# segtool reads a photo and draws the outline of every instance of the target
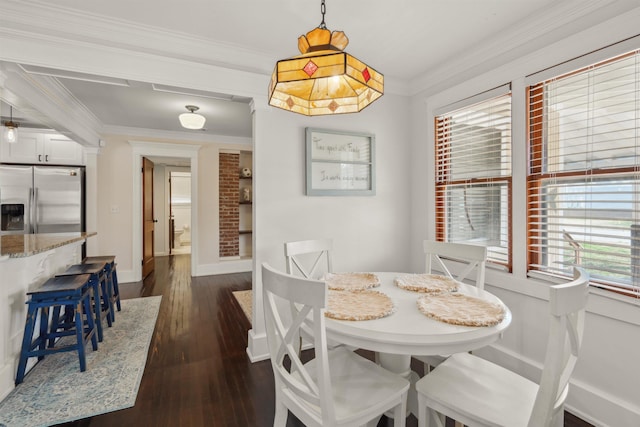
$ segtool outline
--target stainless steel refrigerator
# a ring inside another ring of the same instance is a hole
[[[84,184],[85,180],[84,167],[0,165],[0,209],[1,213],[0,228],[0,235],[18,234],[78,232],[85,231],[84,216]]]

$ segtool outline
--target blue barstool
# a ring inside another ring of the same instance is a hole
[[[15,384],[23,383],[28,358],[36,357],[41,361],[46,355],[68,351],[78,351],[81,372],[86,371],[86,344],[91,340],[93,351],[98,350],[98,344],[94,319],[95,317],[91,301],[91,289],[88,285],[90,274],[61,277],[55,277],[48,280],[39,288],[29,292],[28,309]],[[59,313],[62,307],[65,311],[65,316],[73,320],[71,324],[65,324],[64,331],[54,330],[49,327],[49,312],[52,308]],[[63,336],[75,336],[75,343],[54,347],[55,339]],[[36,330],[36,323],[39,319],[39,334],[34,338]]]
[[[87,257],[83,260],[83,264],[87,263],[106,262],[106,270],[105,272],[108,278],[111,282],[111,287],[113,291],[112,299],[117,308],[117,311],[121,311],[121,306],[120,297],[117,274],[115,259],[115,256],[107,255],[103,256],[93,256]],[[113,316],[116,313],[112,313]]]
[[[82,274],[90,274],[89,285],[93,290],[93,296],[96,328],[99,342],[103,342],[103,325],[102,320],[106,319],[108,327],[112,327],[112,320],[113,304],[110,295],[112,295],[111,285],[104,273],[105,269],[105,263],[94,263],[90,264],[78,264],[70,266],[67,270],[57,276],[61,277],[66,276],[70,276]]]

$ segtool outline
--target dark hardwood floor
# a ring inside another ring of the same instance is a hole
[[[158,318],[138,396],[134,407],[60,425],[77,427],[180,426],[188,427],[211,426],[239,427],[272,425],[274,413],[273,377],[269,360],[251,364],[246,353],[247,333],[251,326],[233,296],[232,291],[251,289],[251,273],[244,273],[191,278],[189,254],[156,258],[156,270],[142,282],[119,285],[123,299],[160,295],[163,297]],[[586,427],[591,425],[567,413],[565,420],[565,427]],[[303,426],[295,417],[289,416],[287,427]],[[412,415],[406,425],[412,427],[418,424]],[[387,422],[383,418],[378,426],[387,426]]]

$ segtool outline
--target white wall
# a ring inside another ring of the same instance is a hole
[[[513,110],[512,139],[514,161],[513,168],[513,185],[515,189],[525,189],[526,167],[525,76],[638,34],[639,9],[608,22],[604,22],[587,31],[557,42],[543,50],[524,55],[519,59],[468,81],[455,84],[440,93],[415,95],[412,100],[412,182],[423,183],[425,187],[417,185],[412,188],[412,234],[411,249],[413,270],[422,268],[423,260],[420,250],[421,241],[426,237],[434,238],[435,224],[433,219],[435,213],[433,177],[434,173],[434,133],[433,110],[512,81]],[[640,301],[627,297],[618,297],[609,292],[592,290],[589,301],[583,350],[573,376],[566,409],[598,426],[640,426],[640,401],[638,397],[640,346]],[[491,269],[487,273],[486,288],[501,298],[513,312],[513,322],[502,340],[495,345],[477,352],[538,382],[545,351],[548,325],[547,316],[548,283],[526,278],[526,252],[525,195],[523,191],[515,191],[513,195],[513,274]]]
[[[403,96],[385,95],[382,99],[357,115],[309,118],[274,109],[257,111],[260,121],[256,127],[254,185],[254,199],[257,221],[257,263],[266,261],[278,268],[285,268],[283,241],[328,237],[334,239],[334,270],[339,271],[373,271],[405,270],[409,267],[407,243],[409,239],[409,195],[408,104]],[[376,173],[377,187],[375,196],[346,197],[334,196],[309,197],[305,195],[305,127],[373,133],[376,137]]]
[[[132,242],[131,237],[133,228],[131,215],[132,205],[131,147],[123,140],[117,140],[111,138],[112,143],[102,149],[95,165],[97,171],[91,171],[87,165],[87,175],[94,172],[97,177],[96,193],[100,195],[96,199],[97,223],[95,231],[97,231],[95,252],[86,255],[93,255],[106,254],[115,255],[118,263],[118,277],[121,282],[127,282],[133,267]]]
[[[249,355],[254,360],[267,357],[262,311],[260,269],[261,262],[267,262],[276,268],[285,270],[285,263],[283,243],[287,241],[320,238],[333,238],[334,271],[405,271],[409,270],[410,212],[409,127],[409,105],[405,97],[390,94],[386,95],[358,114],[310,118],[275,109],[258,109],[254,114],[254,239],[254,323],[249,335]],[[376,137],[376,194],[372,196],[350,197],[310,197],[305,195],[305,127],[372,133]]]

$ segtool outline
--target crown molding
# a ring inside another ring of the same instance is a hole
[[[145,60],[140,55],[158,56],[163,57],[165,61],[206,65],[233,71],[259,75],[259,79],[268,81],[272,71],[277,53],[271,53],[250,49],[240,46],[167,30],[155,27],[141,25],[93,14],[84,13],[68,8],[63,8],[35,1],[26,3],[7,0],[0,0],[0,38],[6,39],[6,45],[10,46],[12,41],[18,42],[28,40],[39,45],[50,45],[56,48],[70,48],[81,52],[87,49],[95,49],[108,57],[127,52],[125,56],[135,56],[137,61]],[[408,81],[385,75],[385,92],[407,96],[410,95]],[[4,57],[9,61],[45,66],[49,65],[25,61],[23,57]],[[145,80],[144,76],[125,76],[108,73],[112,77]],[[237,92],[243,96],[250,96],[245,92]],[[84,72],[88,71],[72,69],[71,71]],[[176,85],[172,82],[167,84]]]
[[[272,70],[275,55],[237,45],[217,41],[159,28],[77,11],[73,9],[36,1],[22,2],[0,0],[0,9],[2,13],[0,20],[0,28],[27,33],[36,33],[45,38],[58,39],[62,38],[151,54],[157,54],[178,59],[260,74],[269,74]]]
[[[131,54],[147,54],[197,64],[207,65],[229,70],[242,71],[263,77],[270,75],[276,54],[150,26],[78,11],[70,8],[63,8],[40,1],[25,2],[6,0],[0,0],[0,33],[5,33],[7,37],[39,39],[41,43],[93,46],[104,51],[109,48],[113,50],[127,51]],[[415,95],[421,92],[433,93],[455,83],[509,62],[527,51],[538,50],[549,44],[603,21],[636,8],[637,2],[621,0],[568,0],[554,3],[543,11],[489,39],[474,41],[466,52],[441,63],[438,67],[422,72],[413,79],[401,79],[385,76],[386,92],[407,96]]]
[[[166,143],[159,145],[155,142],[151,141],[145,141],[129,140],[128,142],[133,148],[134,152],[146,152],[153,151],[155,156],[164,156],[162,155],[174,156],[177,154],[182,154],[187,152],[195,157],[202,146],[199,144],[188,144]]]
[[[85,156],[90,155],[96,156],[100,155],[101,151],[101,147],[84,147],[84,152]]]
[[[153,129],[139,128],[119,126],[110,126],[108,125],[103,127],[103,135],[113,135],[148,139],[168,141],[184,141],[198,143],[220,143],[237,144],[252,145],[252,137],[240,137],[207,133],[200,133],[197,131],[188,132],[166,131],[161,131]]]
[[[637,3],[631,1],[609,0],[571,0],[562,2],[557,2],[540,13],[529,17],[527,21],[514,26],[491,38],[475,42],[466,52],[444,62],[438,67],[427,71],[411,81],[412,95],[423,92],[427,95],[435,93],[462,81],[467,80],[521,57],[527,53],[540,50],[559,40],[570,36],[602,22],[637,8]]]
[[[257,94],[263,94],[269,82],[269,74],[259,74],[211,65],[200,62],[191,62],[161,54],[152,54],[108,46],[100,43],[43,35],[39,33],[19,31],[4,27],[0,17],[0,59],[9,62],[95,75],[207,91],[217,93],[231,93],[237,96],[250,98]],[[190,73],[183,72],[187,67]]]

